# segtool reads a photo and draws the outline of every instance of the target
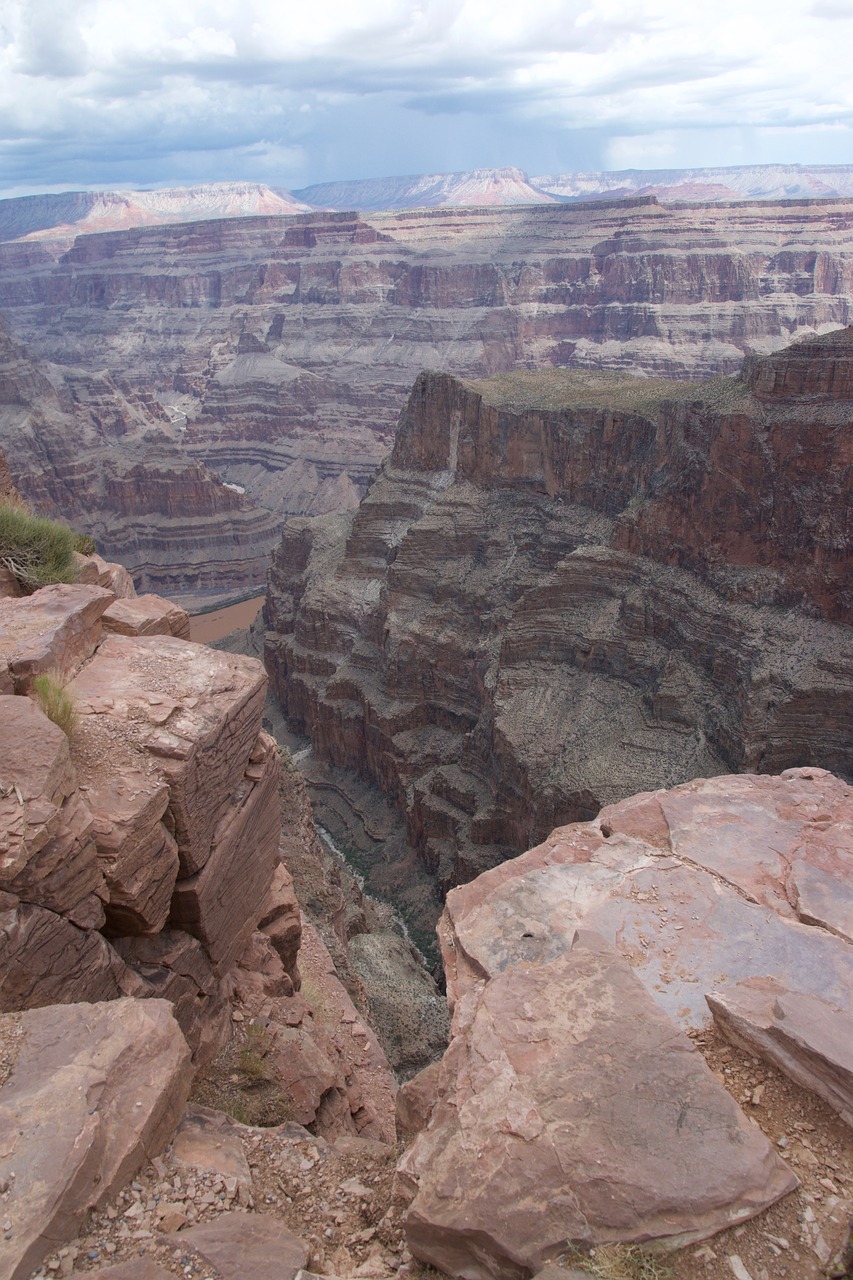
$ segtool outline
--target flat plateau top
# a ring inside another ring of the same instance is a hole
[[[642,413],[652,412],[665,400],[698,401],[718,411],[746,410],[752,399],[749,389],[738,377],[717,377],[700,381],[680,381],[642,377],[622,372],[592,371],[559,368],[539,371],[517,370],[478,380],[465,380],[464,385],[481,395],[486,404],[516,412],[531,410],[557,410],[581,407],[601,408]]]

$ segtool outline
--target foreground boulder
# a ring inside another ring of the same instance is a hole
[[[439,1099],[428,1127],[400,1167],[420,1188],[406,1219],[411,1251],[449,1274],[519,1279],[557,1255],[569,1239],[587,1244],[662,1238],[681,1245],[746,1219],[797,1185],[797,1181],[758,1128],[746,1119],[691,1043],[659,1009],[626,963],[598,935],[579,933],[570,948],[544,962],[512,965],[486,985],[444,1059]]]
[[[188,1096],[192,1075],[190,1052],[167,1001],[122,999],[104,1003],[56,1006],[0,1017],[0,1036],[16,1056],[9,1077],[0,1094],[0,1180],[11,1188],[3,1210],[11,1227],[0,1241],[0,1274],[13,1280],[27,1276],[44,1257],[75,1234],[89,1210],[104,1204],[148,1160],[157,1155],[173,1136]]]
[[[758,1212],[796,1185],[796,1179],[704,1066],[684,1032],[708,1024],[710,1005],[723,1031],[828,1100],[845,1119],[850,1113],[852,952],[839,913],[853,879],[853,788],[822,770],[793,769],[778,777],[719,777],[632,798],[603,810],[596,821],[557,829],[545,843],[450,893],[439,930],[453,1015],[453,1039],[438,1071],[417,1078],[401,1092],[400,1131],[421,1130],[399,1167],[411,1200],[405,1231],[414,1255],[466,1280],[518,1280],[555,1258],[568,1240],[582,1246],[621,1241],[663,1240],[673,1245],[699,1239]],[[826,890],[820,924],[799,889],[815,872]]]

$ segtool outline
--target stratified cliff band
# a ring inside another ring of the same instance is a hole
[[[853,658],[850,494],[853,480],[853,329],[802,342],[772,357],[748,359],[741,376],[691,384],[563,371],[511,374],[472,384],[438,373],[420,376],[400,420],[394,450],[354,515],[288,521],[272,567],[267,608],[267,664],[285,712],[312,740],[317,757],[373,781],[405,815],[409,838],[443,891],[542,838],[557,824],[593,816],[602,805],[636,792],[726,772],[776,772],[795,765],[820,765],[848,777],[853,769]]]

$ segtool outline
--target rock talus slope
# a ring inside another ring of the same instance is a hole
[[[853,363],[853,330],[844,330],[747,363],[742,377],[685,385],[563,372],[509,375],[472,384],[444,375],[422,375],[400,420],[394,451],[355,514],[324,522],[288,521],[270,573],[266,664],[285,713],[311,738],[316,756],[371,780],[405,815],[410,840],[443,890],[541,839],[557,823],[593,816],[602,805],[646,788],[734,770],[770,772],[809,762],[849,776],[853,767],[853,653],[850,501],[853,451],[846,383]]]

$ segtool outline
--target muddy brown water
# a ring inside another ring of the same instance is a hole
[[[248,600],[204,613],[190,616],[190,639],[197,642],[206,643],[220,639],[238,629],[249,627],[264,604],[265,596],[261,595]]]

